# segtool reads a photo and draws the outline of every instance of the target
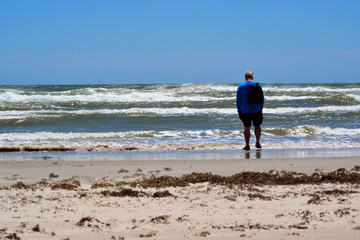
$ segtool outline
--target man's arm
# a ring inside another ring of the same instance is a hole
[[[238,87],[237,91],[236,104],[236,105],[238,113],[242,112],[241,111],[241,95]]]
[[[265,100],[264,93],[264,92],[261,85],[260,86],[262,90],[263,96],[263,102],[261,104],[261,109],[263,109]]]

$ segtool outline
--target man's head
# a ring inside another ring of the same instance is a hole
[[[245,78],[246,82],[248,80],[253,80],[253,72],[249,71],[248,70],[245,74]]]

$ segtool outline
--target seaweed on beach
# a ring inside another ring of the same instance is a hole
[[[168,220],[170,217],[170,215],[160,215],[162,216],[158,216],[151,219],[151,222],[157,224],[169,224]]]
[[[50,183],[45,179],[43,179],[37,183],[37,186],[41,187],[45,187],[49,186]]]
[[[136,147],[134,147],[128,146],[130,147],[125,147],[118,150],[123,151],[137,151],[140,149]]]
[[[40,228],[39,224],[36,224],[32,229],[32,231],[36,232],[40,232]]]
[[[76,224],[76,226],[81,227],[87,227],[96,229],[100,230],[102,226],[107,228],[111,227],[111,224],[102,222],[94,217],[88,216],[80,219]]]
[[[156,232],[154,231],[152,231],[146,234],[140,234],[139,237],[142,238],[150,238],[156,236]]]
[[[69,190],[77,190],[81,185],[80,181],[73,178],[69,178],[71,179],[65,179],[61,181],[56,182],[52,184],[51,185],[51,190],[56,190],[60,189]]]
[[[142,173],[135,173],[142,175],[142,178],[135,179],[132,181],[120,181],[115,183],[103,182],[99,182],[92,185],[91,189],[104,188],[110,188],[114,187],[121,188],[128,186],[132,187],[151,188],[185,187],[191,184],[204,183],[208,183],[216,185],[222,185],[230,187],[235,186],[250,186],[273,185],[286,185],[309,184],[337,183],[360,184],[360,171],[357,171],[357,166],[350,171],[343,168],[328,173],[322,172],[316,172],[310,175],[291,171],[278,171],[272,170],[268,172],[261,172],[247,171],[238,173],[231,176],[222,176],[210,173],[199,173],[195,172],[178,177],[170,176],[158,176],[154,175],[148,176]],[[16,189],[19,190],[34,190],[43,187],[49,187],[53,190],[63,189],[68,190],[78,190],[81,186],[80,181],[74,178],[55,182],[51,184],[44,179],[37,183],[29,185],[22,182],[18,182],[9,187],[0,187],[0,190]],[[142,192],[133,192],[124,190],[111,192],[107,191],[103,192],[104,196],[111,195],[123,196],[136,196],[140,194],[145,195],[149,194]],[[359,192],[354,190],[348,191],[338,189],[334,189],[316,193],[322,195],[329,195],[338,196]],[[152,197],[164,197],[171,196],[171,194],[159,192]],[[266,196],[260,196],[250,195],[250,199],[259,198],[265,200]],[[317,199],[313,199],[311,203],[316,203]]]
[[[103,188],[114,187],[114,184],[105,182],[98,182],[100,183],[96,183],[91,186],[92,189]]]
[[[148,196],[155,198],[174,197],[169,191],[158,191],[151,195],[143,191],[141,191],[133,190],[129,188],[125,188],[120,191],[113,191],[105,190],[100,192],[100,194],[106,197],[108,196],[115,197],[150,197]]]
[[[128,173],[129,171],[129,170],[122,168],[118,171],[116,172],[119,173]]]
[[[332,190],[326,190],[319,192],[316,193],[321,193],[326,195],[330,195],[337,196],[346,195],[355,193],[359,193],[359,191],[349,190],[334,189]]]
[[[180,177],[164,176],[145,178],[140,180],[128,183],[118,181],[117,186],[129,184],[133,187],[139,186],[145,188],[184,187],[192,184],[208,182],[212,184],[223,185],[241,185],[245,184],[262,185],[285,185],[308,184],[335,183],[360,183],[360,173],[352,171],[350,172],[343,168],[328,173],[317,172],[310,175],[289,171],[276,171],[272,170],[268,172],[250,172],[250,171],[238,173],[231,176],[225,176],[215,175],[211,173],[193,173],[184,175]]]
[[[317,194],[313,194],[311,198],[307,203],[310,204],[314,204],[318,205],[322,203],[323,201],[319,195]]]
[[[250,193],[247,195],[250,199],[251,200],[258,199],[266,201],[271,201],[272,199],[273,198],[269,196],[265,196],[259,193]]]
[[[134,187],[139,186],[143,187],[144,188],[149,188],[156,187],[154,188],[173,187],[183,187],[187,186],[191,183],[193,184],[198,183],[209,182],[214,183],[218,182],[222,182],[223,177],[209,173],[194,173],[196,172],[189,174],[181,176],[182,177],[162,176],[156,177],[154,176],[133,182],[129,184]],[[121,182],[116,185],[120,184],[124,184],[125,183]]]
[[[202,237],[206,237],[212,234],[208,231],[203,231],[199,234],[195,234],[197,237],[197,235]]]
[[[152,197],[156,198],[171,197],[175,197],[167,190],[165,191],[158,191],[153,194]]]
[[[149,196],[148,194],[142,191],[138,191],[126,188],[125,188],[120,191],[111,191],[107,190],[105,191],[101,191],[100,194],[104,196],[121,197],[136,197],[145,196]]]
[[[12,186],[9,187],[12,189],[19,189],[17,190],[22,189],[27,189],[25,190],[30,189],[32,189],[32,186],[27,184],[24,184],[24,183],[20,181],[18,182],[17,183],[12,185]]]
[[[24,147],[22,150],[25,152],[65,152],[72,151],[76,150],[74,148],[60,147],[31,147],[27,146],[29,147]]]
[[[8,147],[4,146],[6,147],[0,147],[0,152],[68,152],[76,150],[74,148],[62,147],[49,147],[31,146],[27,146],[23,148],[17,147]]]
[[[0,147],[0,152],[19,152],[22,150],[18,147]]]
[[[351,215],[352,212],[358,212],[359,210],[354,208],[346,207],[344,208],[338,209],[335,211],[334,212],[336,216],[340,218],[344,216]]]
[[[0,190],[7,190],[11,189],[22,190],[35,190],[39,188],[46,187],[50,184],[45,180],[44,179],[34,184],[26,184],[21,181],[18,182],[14,184],[9,187],[0,187]]]
[[[79,220],[76,224],[76,226],[82,227],[85,226],[86,223],[89,222],[95,222],[99,223],[100,221],[98,219],[88,216],[89,217],[84,217]]]
[[[351,169],[351,171],[360,172],[360,166],[359,165],[355,165],[357,166],[353,166],[355,167]]]
[[[16,235],[18,234],[14,233],[12,233],[8,234],[8,235],[4,237],[4,239],[8,239],[17,240],[21,240],[21,238]]]

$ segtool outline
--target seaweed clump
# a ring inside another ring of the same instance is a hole
[[[80,181],[73,178],[69,178],[71,179],[67,179],[57,182],[53,183],[51,186],[51,190],[56,190],[60,189],[69,190],[77,190],[81,185]]]
[[[170,197],[174,197],[173,193],[172,195],[168,190],[164,191],[160,191],[156,192],[152,195],[152,197],[157,198]]]
[[[210,173],[194,173],[196,172],[189,174],[181,176],[182,177],[163,176],[147,178],[134,182],[130,183],[130,185],[134,187],[136,186],[140,186],[144,188],[150,188],[177,187],[184,187],[190,185],[188,184],[193,184],[207,182],[215,183],[219,182],[223,182],[224,177],[222,177],[218,175],[214,175]]]
[[[119,191],[111,191],[107,190],[105,191],[101,191],[100,194],[104,196],[121,197],[136,197],[145,196],[149,196],[148,194],[142,191],[138,191],[126,188]]]
[[[351,169],[351,171],[360,172],[360,166],[359,165],[355,165],[357,166],[353,166],[355,167]]]
[[[168,220],[170,217],[170,215],[161,215],[163,216],[158,216],[151,219],[151,222],[157,224],[169,224]]]
[[[20,148],[16,147],[0,147],[0,152],[20,152],[21,150]]]
[[[61,147],[33,147],[27,146],[29,147],[24,147],[22,150],[25,152],[62,152],[72,151],[76,150],[73,148]]]
[[[142,191],[133,190],[128,188],[125,188],[120,191],[108,191],[110,190],[101,191],[100,194],[106,197],[108,196],[115,197],[149,197],[158,198],[171,197],[175,197],[168,191],[158,191],[153,194],[152,195]]]
[[[97,219],[89,216],[88,217],[84,217],[79,220],[76,224],[76,226],[83,227],[87,225],[89,227],[93,226],[90,224],[94,222],[96,223],[100,223],[101,222]]]
[[[20,181],[18,182],[15,184],[14,184],[9,188],[14,189],[19,189],[17,190],[22,189],[28,190],[26,189],[32,189],[32,186],[30,185],[24,184],[24,183]]]
[[[3,238],[7,239],[20,240],[22,239],[16,235],[18,234],[14,233],[11,233]]]
[[[103,188],[114,187],[114,184],[110,183],[103,183],[99,182],[101,183],[96,183],[91,186],[92,189]]]
[[[46,187],[50,184],[44,179],[34,184],[26,184],[21,181],[18,181],[18,182],[14,184],[9,187],[0,187],[0,190],[7,190],[11,189],[22,190],[31,190],[33,191],[40,187],[40,188],[45,187]]]

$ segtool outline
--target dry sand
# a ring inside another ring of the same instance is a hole
[[[201,173],[210,172],[224,176],[228,176],[246,171],[267,172],[272,169],[302,172],[309,175],[315,172],[329,172],[341,168],[347,168],[341,172],[358,174],[360,157],[332,158],[254,159],[205,161],[197,160],[165,161],[84,161],[59,161],[51,159],[45,159],[38,161],[0,161],[0,239],[136,239],[300,239],[360,239],[360,181],[342,183],[300,184],[285,185],[281,184],[220,184],[205,182],[191,184],[181,187],[168,186],[160,188],[135,186],[134,182],[153,177],[168,176],[181,176],[195,172]],[[127,181],[130,185],[110,186],[119,181]],[[59,177],[49,178],[50,172]]]

